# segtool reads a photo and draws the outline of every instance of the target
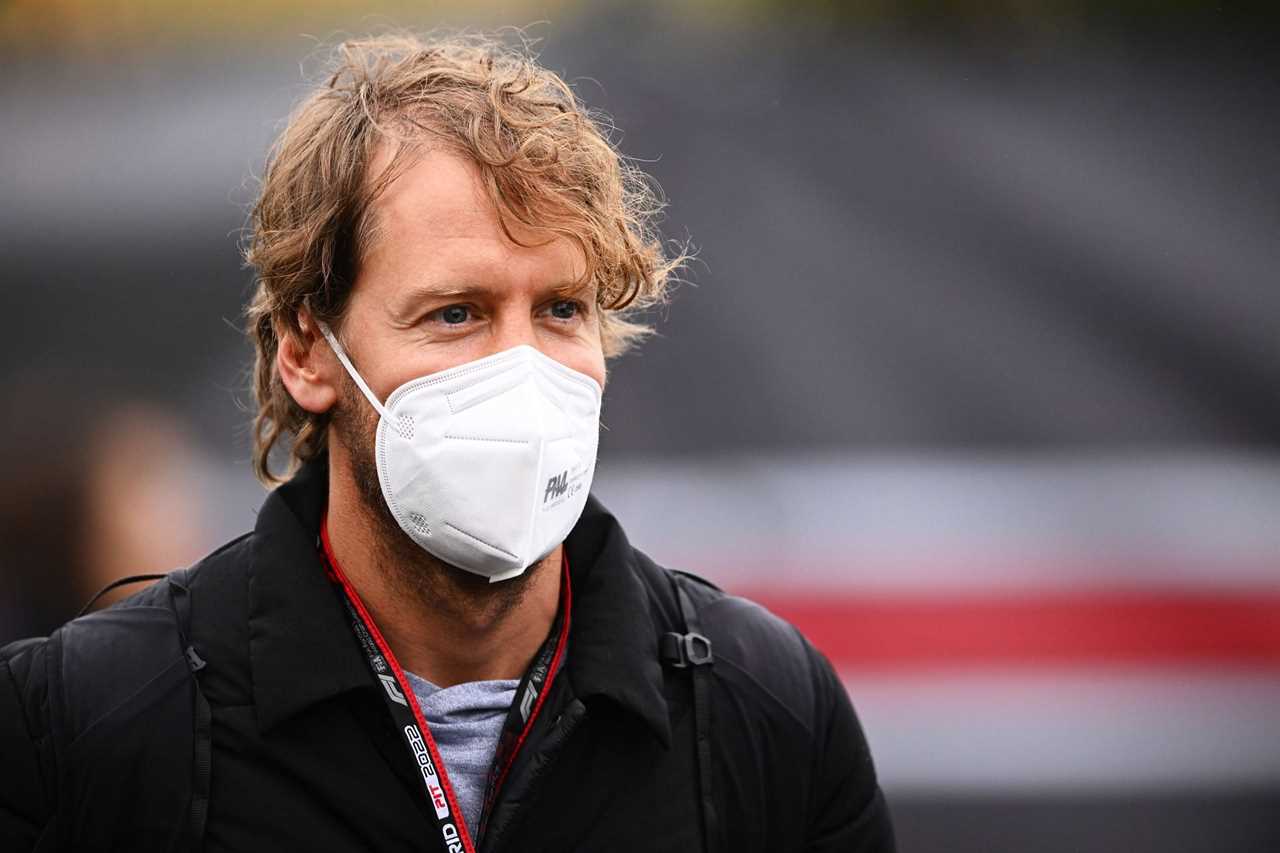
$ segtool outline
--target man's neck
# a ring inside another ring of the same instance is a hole
[[[558,608],[561,583],[562,547],[558,548],[518,578],[495,583],[444,564],[414,544],[398,527],[389,531],[381,520],[369,518],[370,512],[353,489],[337,481],[331,469],[327,532],[333,556],[359,595],[402,667],[442,687],[470,681],[520,678],[547,637]]]

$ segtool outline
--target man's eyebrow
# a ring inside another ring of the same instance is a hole
[[[490,292],[493,288],[478,284],[463,284],[442,283],[438,284],[424,284],[411,286],[400,295],[405,302],[417,302],[445,298],[463,297]]]
[[[388,303],[393,313],[400,314],[417,310],[423,303],[454,299],[467,299],[492,293],[494,289],[480,284],[442,283],[436,284],[421,284],[413,285],[395,295]]]
[[[594,298],[597,288],[593,280],[580,281],[582,280],[564,282],[557,285],[551,290],[558,296],[563,297],[574,297],[581,298],[588,295]]]
[[[395,317],[402,317],[419,309],[423,303],[436,302],[443,300],[463,300],[499,294],[504,288],[484,284],[441,283],[413,285],[402,291],[389,301],[388,308]],[[594,282],[589,281],[566,281],[558,283],[549,288],[549,292],[558,297],[574,297],[581,298],[587,295],[594,297],[596,289]]]

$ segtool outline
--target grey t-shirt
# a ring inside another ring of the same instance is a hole
[[[500,680],[468,682],[442,689],[412,673],[405,672],[438,747],[465,822],[474,840],[481,811],[488,776],[504,722],[513,702],[518,680]]]

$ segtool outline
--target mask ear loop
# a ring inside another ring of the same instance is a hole
[[[315,322],[332,350],[368,401],[381,417],[389,421],[391,420],[386,409],[374,394],[354,367],[341,344],[326,323],[317,319]]]

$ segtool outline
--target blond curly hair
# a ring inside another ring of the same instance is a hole
[[[257,477],[269,486],[284,479],[271,471],[270,454],[284,439],[290,447],[289,471],[325,451],[329,415],[309,413],[297,405],[284,387],[274,364],[281,335],[301,333],[298,316],[303,305],[318,318],[338,327],[362,258],[378,235],[373,203],[423,145],[442,147],[472,160],[508,238],[516,242],[509,223],[573,241],[587,259],[583,282],[594,284],[601,309],[602,344],[607,357],[621,353],[649,331],[628,315],[663,299],[674,274],[688,257],[683,251],[666,252],[654,224],[663,205],[655,184],[619,154],[609,138],[610,124],[586,108],[561,77],[539,66],[527,45],[473,34],[423,37],[398,34],[345,42],[335,49],[323,80],[296,108],[271,150],[246,234],[245,259],[255,272],[255,290],[247,309],[247,331],[255,346],[253,460]],[[380,145],[392,145],[388,166],[375,175],[368,173]]]

